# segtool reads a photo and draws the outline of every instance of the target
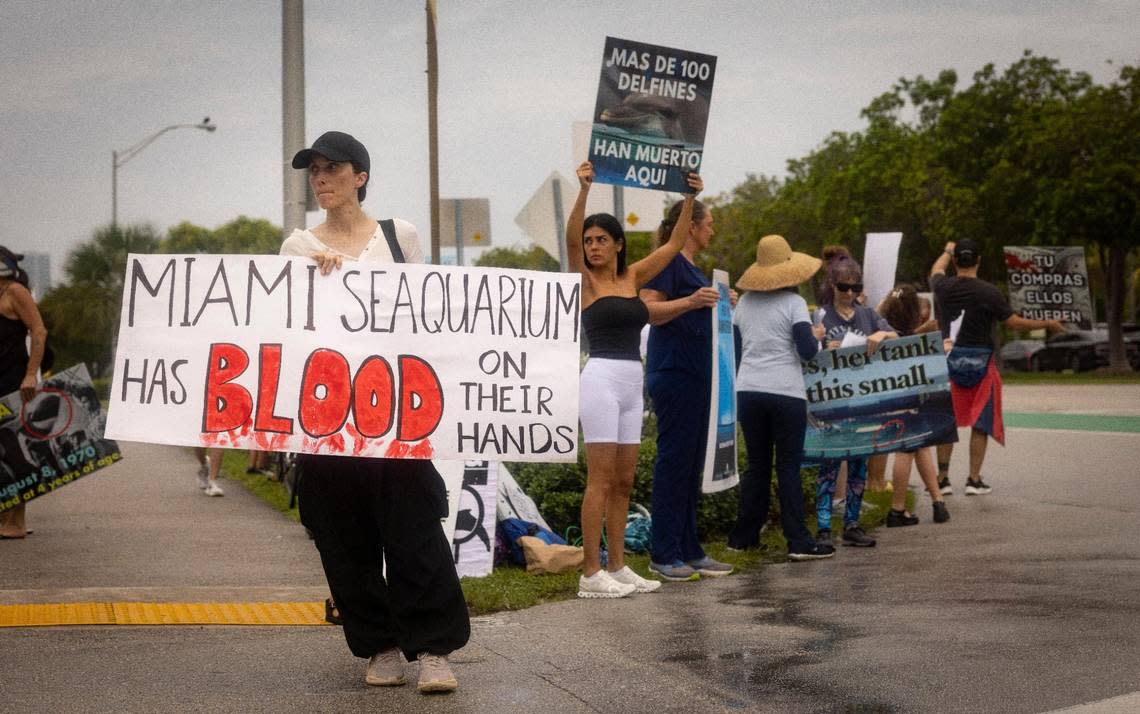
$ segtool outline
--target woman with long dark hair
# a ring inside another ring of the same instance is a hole
[[[566,239],[570,268],[583,276],[582,323],[591,354],[581,374],[580,417],[588,464],[587,484],[581,510],[584,562],[577,595],[584,598],[610,598],[657,590],[661,582],[644,578],[624,565],[624,534],[641,438],[643,415],[643,369],[640,359],[640,333],[650,315],[637,290],[660,273],[681,250],[686,241],[696,195],[703,188],[700,178],[692,173],[687,180],[693,193],[687,195],[669,239],[645,258],[627,266],[627,247],[621,222],[612,215],[602,213],[584,217],[587,198],[594,179],[593,165],[586,161],[577,168],[580,191],[568,219]],[[600,546],[603,522],[610,547],[606,569],[601,567]]]
[[[27,402],[35,396],[39,372],[44,355],[47,332],[34,298],[27,286],[27,274],[18,266],[23,257],[0,245],[0,396],[19,391],[23,400]],[[25,504],[21,504],[0,513],[0,539],[22,539],[31,532],[26,525]],[[18,461],[18,455],[6,453],[3,457],[6,464]],[[26,343],[31,337],[29,350]]]

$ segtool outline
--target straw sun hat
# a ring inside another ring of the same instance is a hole
[[[769,291],[801,284],[807,280],[821,268],[821,260],[803,253],[793,252],[785,238],[779,235],[768,235],[758,241],[756,262],[745,271],[736,284],[737,289],[749,291]]]

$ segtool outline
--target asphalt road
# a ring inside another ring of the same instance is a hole
[[[619,601],[571,601],[476,619],[471,644],[452,658],[462,689],[452,696],[424,698],[408,687],[391,690],[363,686],[362,663],[348,654],[339,629],[331,627],[73,627],[0,629],[5,674],[0,679],[0,700],[10,712],[138,712],[489,711],[1042,712],[1074,707],[1081,712],[1140,712],[1140,489],[1140,435],[1010,429],[1007,448],[992,447],[984,474],[995,490],[984,498],[961,495],[965,452],[955,455],[950,523],[933,525],[927,500],[920,500],[920,526],[880,531],[877,549],[843,549],[833,561],[767,566],[757,573],[695,583],[669,584],[660,593]],[[37,533],[25,541],[0,542],[0,604],[102,600],[316,600],[325,595],[317,558],[303,531],[231,483],[224,499],[204,499],[194,485],[194,460],[180,449],[126,444],[126,460],[103,474],[95,474],[32,504],[28,516]],[[1026,395],[1010,388],[1006,405],[1031,402],[1035,411],[1104,413],[1140,405],[1140,386]]]

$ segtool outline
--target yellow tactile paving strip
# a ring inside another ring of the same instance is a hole
[[[193,603],[115,602],[89,602],[85,603],[61,603],[0,605],[0,627],[31,627],[97,625],[147,625],[296,626],[325,625],[323,602]]]

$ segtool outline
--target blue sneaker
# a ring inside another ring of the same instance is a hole
[[[692,581],[699,580],[700,574],[693,568],[678,560],[670,564],[663,564],[651,562],[649,566],[649,570],[657,574],[666,580],[675,581]]]
[[[700,559],[686,562],[686,565],[697,571],[701,576],[714,577],[726,576],[733,572],[733,566],[729,564],[717,561],[706,555]]]

